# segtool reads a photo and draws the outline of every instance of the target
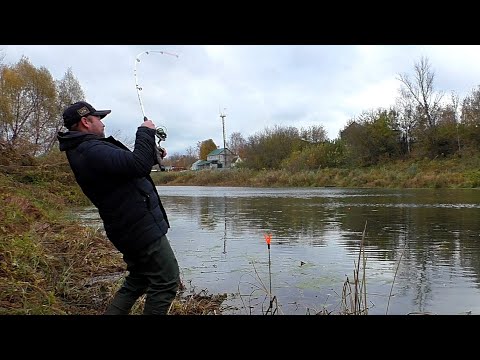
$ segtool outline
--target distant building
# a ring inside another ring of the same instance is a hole
[[[221,168],[229,168],[235,166],[234,164],[238,157],[234,153],[228,149],[221,148],[214,150],[207,155],[207,160],[198,160],[191,165],[191,170],[216,169]]]
[[[230,168],[233,161],[235,160],[236,156],[234,153],[227,148],[222,148],[214,150],[207,155],[207,161],[210,161],[212,166],[211,167],[221,168],[225,167],[226,168]]]
[[[210,168],[210,162],[205,160],[197,160],[192,164],[190,169],[193,170],[200,170],[208,168]]]

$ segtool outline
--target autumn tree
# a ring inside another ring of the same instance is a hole
[[[285,127],[276,125],[272,128],[267,128],[263,131],[255,134],[248,138],[246,149],[246,159],[243,166],[253,169],[280,169],[282,161],[290,156],[292,152],[301,150],[309,144],[301,139],[297,128],[293,127]]]
[[[66,107],[78,101],[82,101],[85,99],[85,95],[81,86],[78,80],[73,73],[72,69],[68,68],[62,79],[56,81],[57,90],[58,94],[58,105],[62,110]]]
[[[472,91],[470,95],[466,96],[462,103],[461,112],[462,123],[468,125],[472,125],[478,127],[480,126],[480,86],[476,87],[478,88]]]
[[[8,145],[14,148],[21,148],[25,153],[36,155],[46,152],[45,144],[49,142],[52,132],[55,132],[58,114],[56,107],[57,97],[54,80],[49,71],[43,67],[36,69],[26,57],[22,57],[17,64],[2,67],[0,75],[0,136]]]
[[[437,125],[437,142],[438,152],[444,156],[453,154],[461,151],[460,133],[463,129],[460,129],[459,99],[459,95],[453,91],[451,93],[451,102],[443,107],[440,113],[440,116]]]
[[[287,158],[282,161],[282,168],[287,169],[290,171],[319,170],[323,168],[334,167],[340,167],[346,164],[346,148],[342,140],[336,139],[338,140],[314,143],[300,151],[295,151]]]
[[[382,160],[396,158],[400,153],[400,139],[397,121],[397,114],[394,109],[387,110],[383,109],[378,109],[375,111],[365,111],[354,120],[350,120],[345,128],[341,131],[340,136],[344,142],[348,150],[349,163],[352,165],[366,166],[375,164]]]
[[[201,143],[199,149],[199,158],[202,160],[207,160],[207,157],[210,152],[217,149],[217,146],[212,139],[209,139],[202,142]]]
[[[22,57],[16,64],[1,66],[0,71],[0,139],[11,148],[20,149],[23,153],[34,156],[44,154],[50,151],[56,143],[56,133],[63,126],[62,115],[63,109],[72,102],[83,99],[84,95],[78,82],[73,75],[70,68],[61,81],[55,81],[49,71],[44,67],[36,68],[26,57]]]
[[[476,149],[480,144],[480,86],[478,86],[477,89],[472,90],[471,94],[465,97],[462,103],[461,110],[461,120],[462,128],[465,134],[465,145],[472,149]]]
[[[45,142],[44,147],[45,152],[50,151],[56,144],[56,134],[63,126],[63,119],[61,115],[66,107],[76,102],[85,100],[85,94],[78,80],[73,73],[72,69],[68,68],[62,79],[55,81],[57,95],[56,110],[57,115],[56,117],[57,121],[55,122],[49,137]]]

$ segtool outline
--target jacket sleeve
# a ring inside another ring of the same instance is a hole
[[[155,130],[142,126],[137,129],[135,143],[133,152],[127,149],[117,148],[106,142],[102,141],[95,141],[94,145],[89,147],[82,154],[88,162],[90,167],[98,174],[103,175],[123,176],[132,177],[141,177],[149,175],[154,164],[155,158]]]

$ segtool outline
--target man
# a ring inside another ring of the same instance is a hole
[[[137,128],[134,150],[130,151],[127,147],[112,137],[105,138],[103,119],[112,110],[97,110],[87,102],[79,101],[66,108],[63,114],[64,125],[69,131],[57,134],[61,151],[65,151],[71,168],[79,185],[84,193],[98,209],[108,238],[123,255],[129,273],[121,287],[106,310],[105,314],[128,314],[137,299],[146,292],[144,314],[166,314],[175,297],[179,282],[179,270],[177,261],[166,236],[169,226],[167,216],[150,175],[152,167],[157,162],[155,139],[155,124],[148,119]]]

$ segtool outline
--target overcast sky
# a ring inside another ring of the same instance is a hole
[[[223,135],[220,111],[225,112],[225,128],[227,140],[232,132],[240,132],[245,138],[274,125],[301,127],[323,125],[330,139],[336,139],[349,120],[367,110],[394,105],[400,86],[399,73],[413,74],[413,65],[423,56],[427,57],[435,74],[435,89],[445,92],[445,98],[449,98],[451,90],[459,93],[461,100],[480,84],[480,45],[427,46],[386,45],[307,45],[303,46],[281,45],[165,45],[140,46],[130,45],[0,45],[5,56],[4,63],[16,63],[24,54],[36,68],[45,66],[55,79],[61,79],[70,66],[84,91],[87,101],[97,109],[111,109],[112,113],[105,118],[106,136],[114,134],[121,140],[133,141],[136,128],[141,124],[143,116],[135,85],[134,69],[137,64],[137,77],[146,116],[158,126],[166,126],[168,137],[162,144],[170,154],[177,153],[184,154],[188,147],[195,147],[198,142],[212,138],[218,147],[223,147]],[[147,54],[142,52],[151,50],[175,53],[178,57],[151,52]],[[134,61],[140,53],[140,62]]]

